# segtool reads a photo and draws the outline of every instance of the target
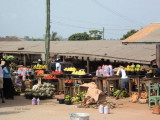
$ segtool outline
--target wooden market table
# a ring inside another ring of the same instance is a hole
[[[143,78],[139,79],[139,83],[141,83],[143,88],[144,85],[144,89],[145,87],[147,94],[148,92],[148,87],[149,83],[159,83],[160,85],[160,77],[155,77],[151,78]],[[140,85],[138,89],[139,89],[139,95],[141,92]]]
[[[96,76],[98,77],[94,77],[93,80],[95,80],[96,85],[97,83],[98,89],[99,89],[103,91],[103,85],[106,89],[107,87],[107,95],[110,96],[110,84],[112,83],[115,90],[115,88],[119,88],[120,82],[121,77],[119,76],[112,76],[108,77],[104,76],[100,77],[102,76]]]
[[[75,85],[77,80],[77,82],[80,81],[81,83],[82,84],[92,82],[93,80],[92,79],[94,78],[72,78],[72,79]]]
[[[147,78],[143,76],[135,76],[137,75],[131,77],[130,75],[129,80],[130,80],[129,83],[129,91],[131,96],[131,94],[132,88],[131,90],[132,86],[132,80],[135,79],[138,81],[138,85],[137,85],[139,97],[141,92],[141,87],[140,86],[144,87],[147,93],[148,93],[148,87],[147,87],[149,83],[160,83],[160,77]]]

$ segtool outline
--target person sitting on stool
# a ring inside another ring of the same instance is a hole
[[[128,76],[127,76],[123,66],[120,66],[120,67],[117,72],[118,77],[120,72],[121,72],[122,77],[121,78],[120,85],[121,89],[118,94],[117,93],[116,99],[119,99],[119,96],[123,90],[127,90],[128,93],[129,87],[129,81]]]

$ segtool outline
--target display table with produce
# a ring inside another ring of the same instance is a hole
[[[113,85],[114,90],[119,88],[120,82],[120,78],[122,77],[116,76],[109,76],[111,77],[103,76],[96,76],[98,77],[94,77],[93,79],[98,87],[98,89],[102,90],[103,92],[103,88],[107,88],[107,95],[110,96],[110,84],[114,84]]]
[[[32,89],[26,89],[25,91],[25,95],[26,99],[32,99],[34,97],[42,99],[40,100],[45,99],[51,99],[53,97],[55,90],[55,86],[48,83],[44,83],[46,84],[40,84],[34,85]]]

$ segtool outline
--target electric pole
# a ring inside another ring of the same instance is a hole
[[[104,39],[104,26],[103,28],[103,41]]]
[[[48,64],[48,60],[50,56],[50,0],[46,0],[46,13],[47,11],[46,18],[46,30],[45,43],[45,51],[46,49],[45,54],[45,63]]]

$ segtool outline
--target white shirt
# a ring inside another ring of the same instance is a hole
[[[56,71],[61,71],[61,64],[60,63],[56,63]]]
[[[125,79],[129,77],[127,76],[125,70],[121,68],[119,68],[117,72],[117,74],[118,76],[121,71],[122,75],[121,79]]]
[[[0,64],[0,78],[3,78],[3,70]]]

